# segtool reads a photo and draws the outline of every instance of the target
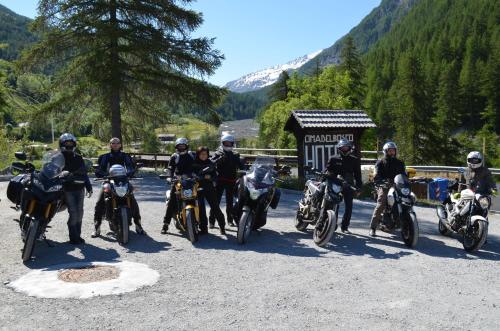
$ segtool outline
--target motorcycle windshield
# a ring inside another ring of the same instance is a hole
[[[397,188],[400,189],[404,188],[408,188],[410,187],[410,183],[407,177],[401,174],[399,174],[394,178],[394,182]]]
[[[51,179],[55,178],[61,174],[64,168],[65,164],[65,159],[61,152],[56,151],[52,151],[45,154],[42,159],[42,169],[40,170],[40,174],[47,179]]]
[[[258,186],[266,186],[273,185],[275,181],[273,176],[275,172],[274,167],[276,163],[274,158],[271,157],[259,156],[256,160],[252,165],[248,174],[247,173],[247,178],[251,180],[255,184]]]

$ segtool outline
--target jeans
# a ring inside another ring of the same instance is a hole
[[[81,190],[73,191],[68,191],[64,193],[65,202],[69,213],[69,218],[67,223],[69,232],[69,237],[71,241],[77,241],[81,236],[81,230],[83,214],[83,206],[85,191],[83,188]]]

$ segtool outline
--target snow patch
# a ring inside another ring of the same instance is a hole
[[[34,270],[7,285],[18,292],[24,293],[30,296],[45,298],[73,298],[84,299],[97,296],[111,295],[115,295],[134,291],[145,286],[152,286],[158,281],[160,276],[158,272],[150,268],[144,264],[125,261],[120,262],[83,262],[52,266],[52,267],[39,270]],[[61,271],[69,269],[81,268],[90,266],[111,266],[119,269],[120,273],[118,278],[104,281],[85,283],[79,283],[67,282],[60,280],[58,276]]]

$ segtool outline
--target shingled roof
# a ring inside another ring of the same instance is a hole
[[[291,115],[286,124],[285,129],[289,130],[292,128],[290,120],[295,119],[301,128],[372,128],[377,126],[375,124],[363,110],[294,110]]]

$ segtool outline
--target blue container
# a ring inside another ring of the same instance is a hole
[[[446,199],[447,195],[448,186],[449,180],[446,178],[434,178],[432,182],[430,182],[428,186],[429,192],[429,198],[432,200],[438,200],[442,202]]]

